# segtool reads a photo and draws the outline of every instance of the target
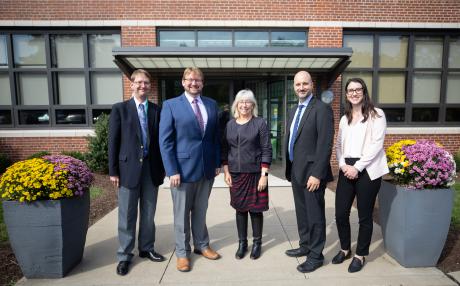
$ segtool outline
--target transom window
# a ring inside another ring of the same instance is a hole
[[[394,32],[365,32],[349,31],[344,33],[343,46],[353,48],[352,61],[344,73],[342,79],[343,86],[350,77],[360,77],[364,79],[374,102],[385,111],[388,122],[392,125],[433,125],[441,123],[445,125],[458,125],[460,118],[460,33]]]
[[[112,104],[122,100],[122,75],[112,60],[112,48],[120,45],[120,32],[111,30],[89,31],[52,30],[48,31],[25,31],[21,30],[4,32],[0,31],[0,128],[22,127],[79,126],[89,126],[93,125],[101,113],[109,113]]]

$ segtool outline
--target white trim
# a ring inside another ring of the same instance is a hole
[[[118,20],[114,19],[112,20],[0,20],[0,26],[18,26],[47,27],[52,26],[75,27],[94,26],[92,27],[107,26],[151,26],[160,27],[164,26],[179,27],[331,27],[354,28],[413,28],[436,29],[460,29],[460,23],[413,22],[365,22],[343,21],[290,21],[268,20],[264,21],[244,20],[149,20]]]
[[[46,129],[44,130],[0,130],[0,137],[78,137],[95,136],[94,129],[62,129],[58,130],[54,129]]]
[[[388,127],[386,130],[386,134],[418,134],[422,135],[443,134],[460,134],[460,127],[415,127],[417,128],[411,127]]]

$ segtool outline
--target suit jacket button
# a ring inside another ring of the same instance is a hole
[[[143,160],[141,157],[139,160],[142,164]]]
[[[143,147],[145,146],[141,145],[141,149],[145,148]]]

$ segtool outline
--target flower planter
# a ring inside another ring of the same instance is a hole
[[[29,203],[20,203],[16,201],[3,201],[4,220],[6,224],[11,245],[25,278],[59,278],[64,276],[81,261],[85,244],[89,218],[89,211],[90,201],[88,191],[81,197],[57,200],[42,200]]]
[[[391,183],[383,181],[378,197],[380,223],[382,230],[384,245],[388,254],[405,267],[430,267],[436,265],[445,243],[450,225],[453,202],[453,191],[450,189],[429,189],[419,190],[409,189],[391,184]]]

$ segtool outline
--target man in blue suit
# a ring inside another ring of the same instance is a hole
[[[131,81],[132,99],[114,104],[110,115],[108,148],[110,181],[119,188],[118,199],[118,237],[120,246],[117,253],[119,263],[117,267],[117,274],[124,275],[128,273],[130,264],[133,256],[132,252],[135,242],[136,226],[138,206],[140,210],[138,246],[140,257],[149,259],[155,262],[160,262],[166,259],[154,251],[155,233],[154,217],[156,208],[158,192],[158,186],[163,183],[164,175],[164,169],[161,158],[158,141],[158,135],[160,115],[160,108],[155,104],[148,101],[147,96],[151,89],[151,78],[147,71],[140,69],[132,72]]]
[[[193,236],[194,252],[212,260],[218,259],[220,255],[209,247],[209,238],[206,223],[206,214],[208,206],[208,200],[215,177],[220,173],[220,158],[218,108],[216,102],[209,98],[201,96],[204,77],[202,71],[198,68],[194,67],[184,70],[182,82],[185,91],[182,95],[164,102],[161,115],[159,140],[161,153],[167,176],[169,176],[174,210],[174,229],[176,245],[177,269],[182,272],[190,271],[190,229]]]

